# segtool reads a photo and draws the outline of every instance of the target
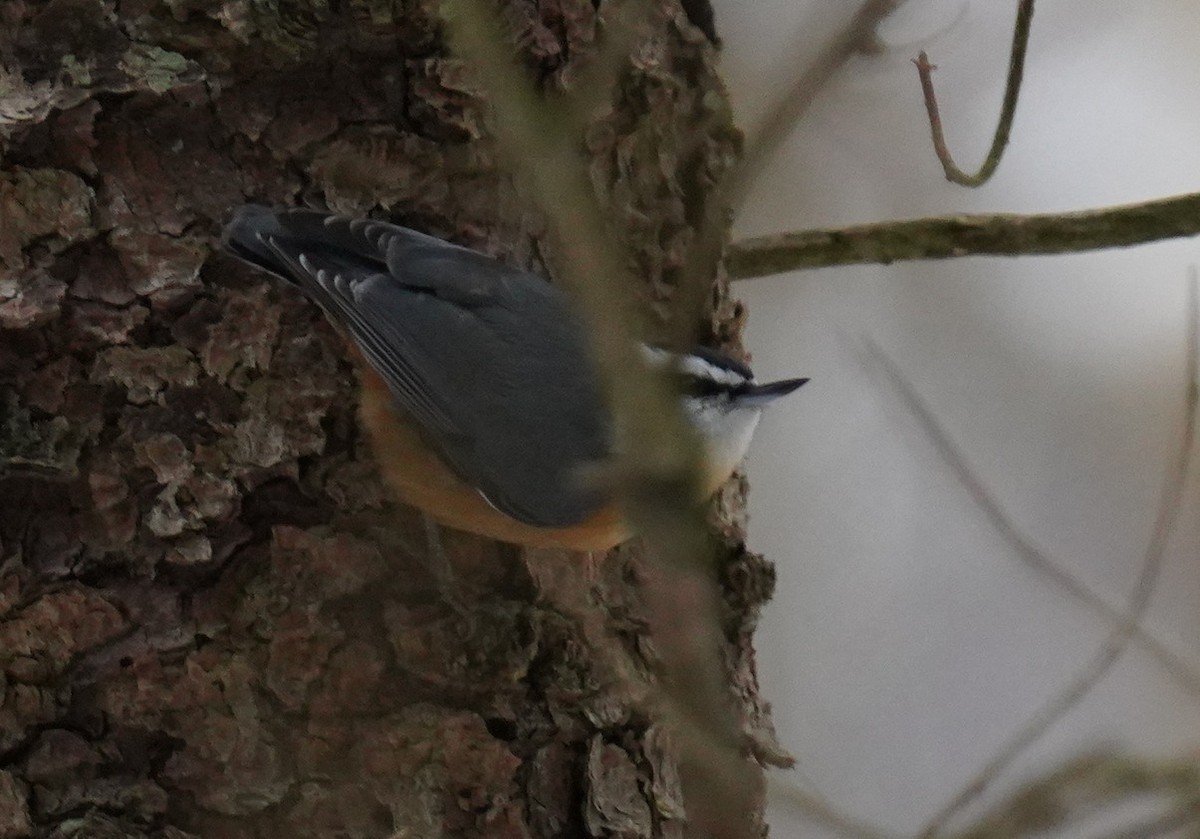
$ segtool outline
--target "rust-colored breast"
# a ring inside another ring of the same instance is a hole
[[[362,387],[360,410],[362,421],[371,439],[382,474],[400,498],[448,526],[506,542],[529,546],[587,551],[606,550],[626,540],[630,534],[616,506],[610,504],[579,524],[568,528],[541,528],[522,523],[494,509],[477,490],[462,480],[425,444],[416,428],[397,413],[386,382],[364,361],[359,365]]]

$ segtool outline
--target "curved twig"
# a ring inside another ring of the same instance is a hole
[[[927,54],[922,50],[914,62],[919,74],[935,152],[943,168],[947,180],[967,187],[978,187],[989,179],[999,164],[1008,143],[1022,80],[1034,7],[1034,0],[1020,0],[1010,55],[1009,69],[1001,112],[990,149],[980,169],[974,175],[965,173],[956,165],[946,143],[940,117],[938,104],[932,80],[932,72],[937,67],[929,62]]]

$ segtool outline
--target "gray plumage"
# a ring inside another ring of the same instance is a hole
[[[355,343],[388,386],[398,408],[414,420],[427,441],[466,482],[477,488],[494,507],[521,522],[546,528],[579,523],[602,504],[602,497],[584,484],[581,468],[607,459],[613,438],[592,360],[584,342],[585,332],[562,292],[535,275],[502,264],[483,255],[403,227],[372,220],[354,220],[310,210],[279,210],[249,204],[239,209],[225,231],[224,243],[233,254],[294,284],[318,304]]]

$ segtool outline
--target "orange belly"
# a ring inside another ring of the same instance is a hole
[[[382,474],[401,499],[448,526],[498,540],[526,546],[587,551],[607,550],[628,539],[630,533],[616,505],[608,505],[578,524],[565,528],[544,528],[522,523],[493,508],[479,492],[461,479],[425,444],[416,428],[397,414],[391,394],[382,378],[365,363],[360,368],[362,387],[360,415],[371,439]]]

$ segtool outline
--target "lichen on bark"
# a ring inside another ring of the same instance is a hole
[[[9,4],[0,9],[0,268],[0,836],[491,836],[681,835],[684,821],[669,737],[646,713],[655,664],[643,598],[644,564],[636,544],[597,558],[517,550],[446,531],[442,539],[455,576],[456,608],[441,600],[417,515],[388,501],[354,417],[354,374],[337,337],[313,308],[216,252],[218,231],[230,208],[245,201],[316,205],[390,218],[541,270],[543,223],[502,169],[469,68],[446,55],[434,0],[325,2],[52,0]],[[709,42],[675,3],[664,0],[655,30],[638,47],[608,113],[580,140],[593,159],[592,178],[635,256],[648,312],[663,319],[707,194],[737,152]],[[722,569],[730,681],[752,743],[772,743],[768,714],[757,697],[750,637],[772,570],[741,547],[742,483],[732,482],[714,509],[727,546]],[[599,17],[591,0],[507,0],[505,14],[528,70],[548,92],[569,89],[572,72],[597,50]],[[743,312],[717,280],[709,338],[736,346]]]

